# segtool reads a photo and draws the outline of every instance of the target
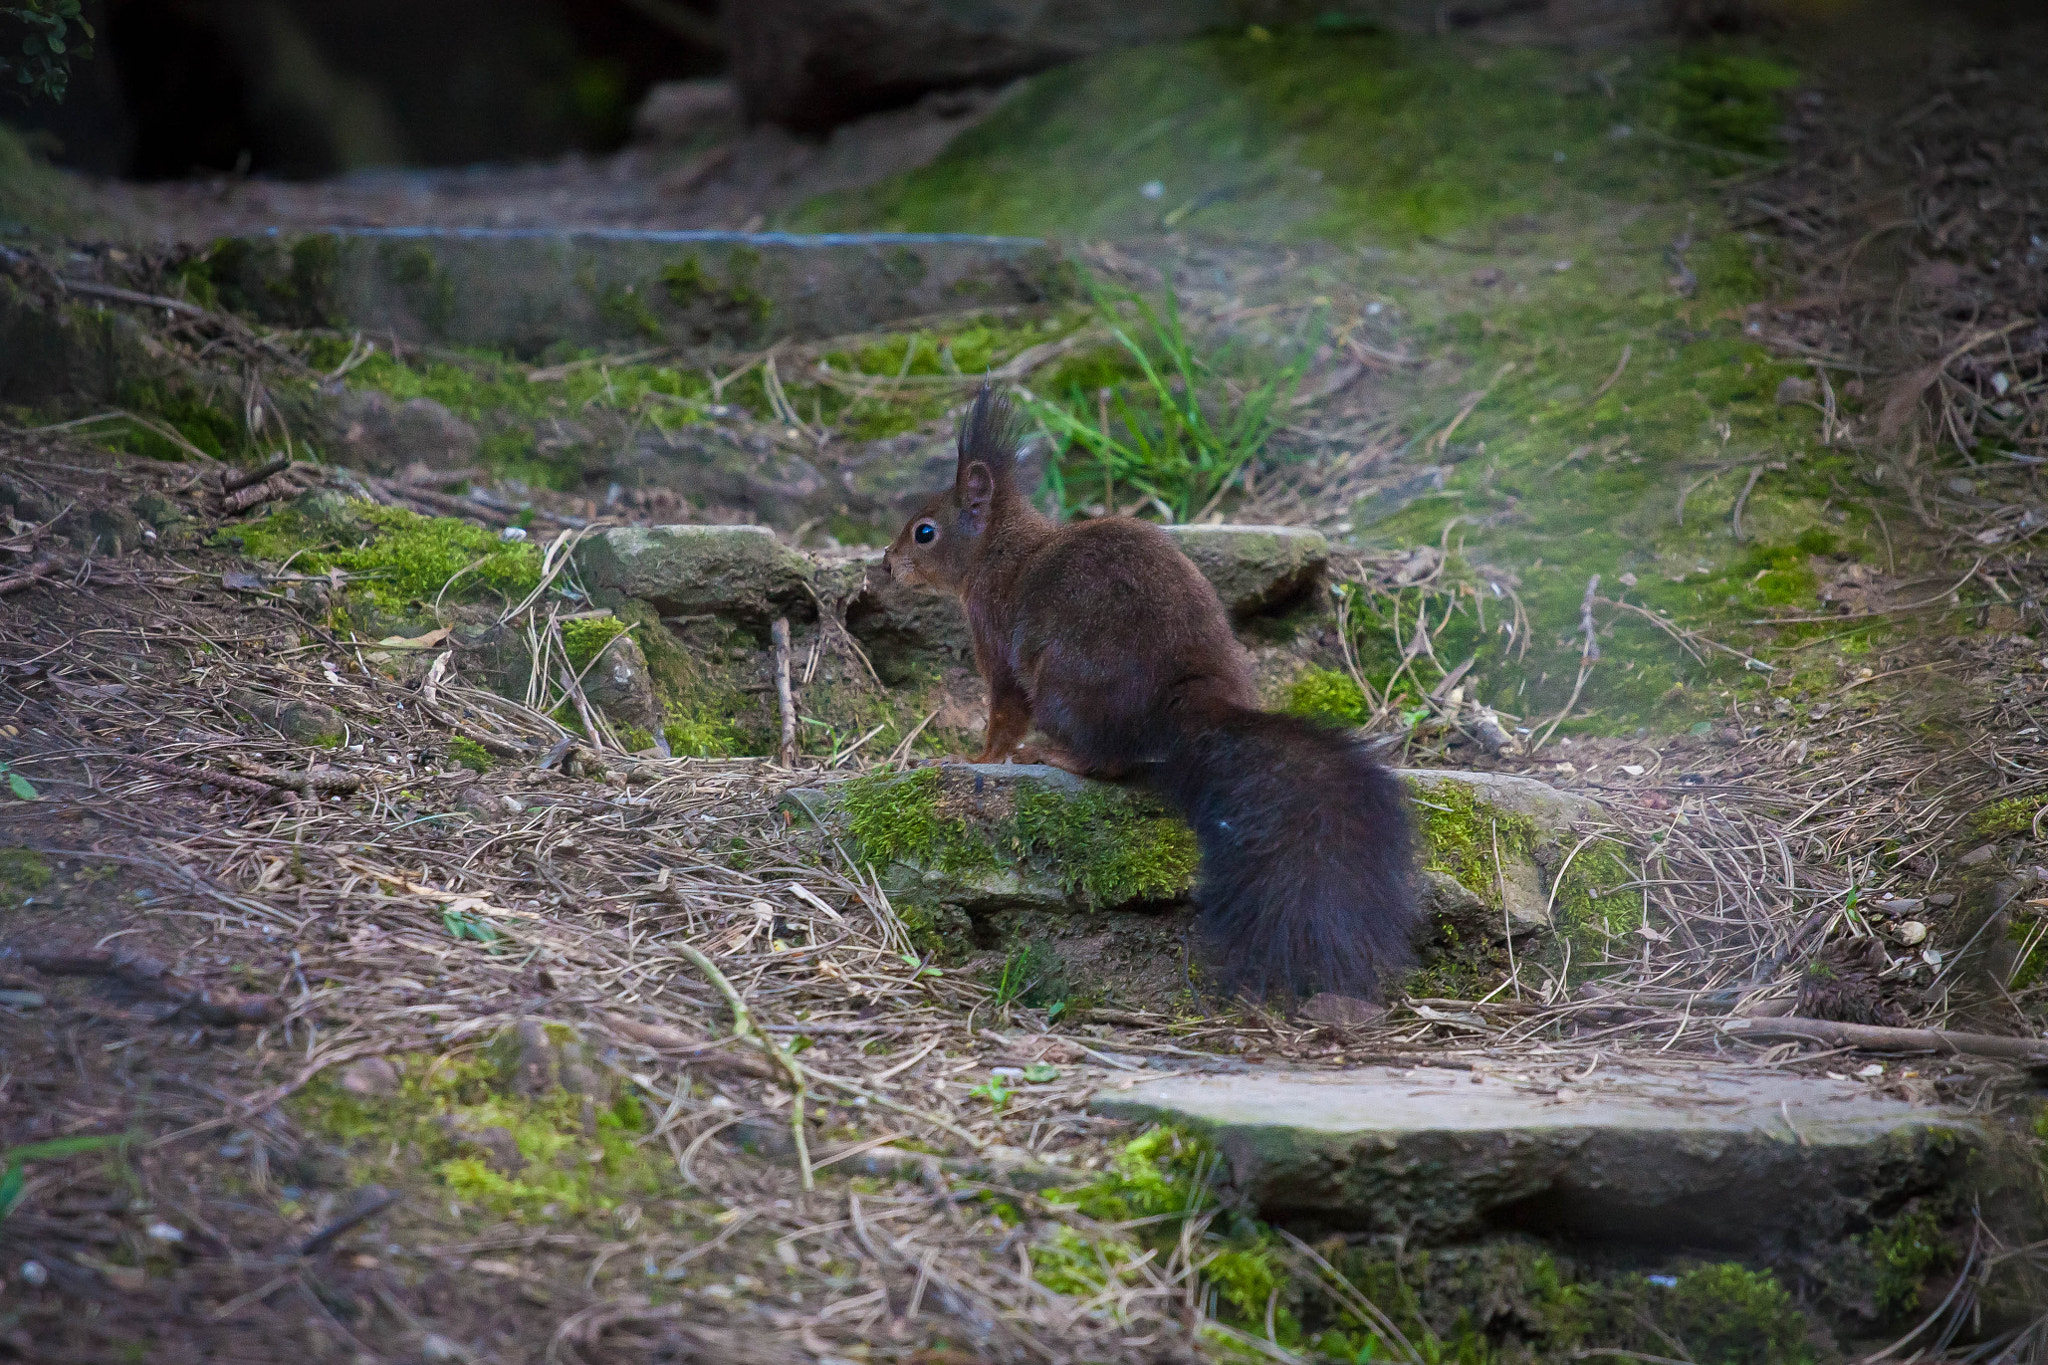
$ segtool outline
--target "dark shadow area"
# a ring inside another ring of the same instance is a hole
[[[372,166],[448,166],[546,159],[571,151],[606,152],[623,144],[639,101],[655,81],[713,74],[722,63],[712,5],[678,0],[582,4],[550,0],[458,0],[428,5],[382,0],[339,6],[303,0],[102,0],[87,7],[100,36],[96,57],[76,65],[68,99],[3,111],[62,166],[143,181],[231,172],[298,180]]]

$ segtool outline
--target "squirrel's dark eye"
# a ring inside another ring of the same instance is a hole
[[[916,527],[913,534],[915,542],[922,545],[931,543],[936,538],[936,528],[931,522],[923,522]]]

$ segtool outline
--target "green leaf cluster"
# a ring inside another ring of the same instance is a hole
[[[71,58],[90,58],[94,27],[82,17],[80,0],[22,0],[18,4],[0,7],[0,22],[21,30],[19,39],[0,42],[0,82],[11,75],[14,92],[25,104],[40,95],[61,102],[68,88]]]

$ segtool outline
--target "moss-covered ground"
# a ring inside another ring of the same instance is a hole
[[[1824,1291],[1793,1266],[1681,1257],[1649,1268],[1628,1268],[1567,1256],[1533,1241],[1502,1239],[1473,1247],[1403,1250],[1331,1237],[1314,1246],[1331,1274],[1320,1274],[1276,1230],[1219,1199],[1220,1159],[1201,1139],[1164,1127],[1151,1129],[1121,1146],[1092,1181],[1048,1198],[1090,1221],[1053,1230],[1031,1248],[1031,1271],[1047,1287],[1083,1298],[1139,1281],[1138,1265],[1172,1255],[1190,1221],[1205,1229],[1193,1255],[1210,1311],[1224,1326],[1318,1359],[1367,1362],[1392,1356],[1469,1365],[1511,1361],[1563,1361],[1615,1354],[1665,1358],[1682,1342],[1684,1359],[1719,1365],[1788,1365],[1841,1357],[1828,1320],[1846,1304],[1875,1297],[1885,1324],[1910,1314],[1927,1274],[1953,1261],[1958,1249],[1931,1213],[1907,1213],[1867,1231]],[[1219,1334],[1212,1345],[1226,1353],[1246,1347]],[[1348,1297],[1324,1288],[1332,1275],[1348,1284]]]
[[[487,598],[509,606],[537,586],[540,576],[540,550],[528,541],[511,541],[472,523],[453,518],[427,517],[406,510],[317,492],[218,534],[218,543],[275,566],[314,576],[338,571],[347,585],[346,596],[387,615],[430,617],[436,605]]]
[[[1810,644],[1823,624],[1765,625],[1770,618],[1821,615],[1816,587],[1848,560],[1899,567],[1851,456],[1825,443],[1818,405],[1861,411],[1861,386],[1838,370],[1824,395],[1812,370],[1765,349],[1753,310],[1785,289],[1772,239],[1730,220],[1718,184],[1774,158],[1800,70],[1766,45],[1742,42],[1571,55],[1317,26],[1101,56],[1038,78],[931,165],[871,190],[813,201],[793,224],[1099,235],[1184,232],[1224,244],[1277,239],[1348,246],[1351,256],[1304,266],[1300,286],[1355,294],[1420,364],[1384,379],[1387,402],[1403,414],[1407,463],[1444,468],[1444,488],[1408,504],[1363,503],[1334,527],[1366,549],[1440,546],[1452,564],[1429,591],[1361,595],[1352,616],[1368,681],[1418,695],[1459,661],[1477,656],[1467,689],[1506,713],[1541,722],[1579,693],[1564,732],[1674,725],[1725,710],[1727,696],[1828,672],[1871,644],[1868,626],[1765,670],[1706,647],[1690,652],[1644,616],[1598,604],[1600,659],[1580,686],[1580,606],[1595,573],[1600,593],[1771,661],[1771,647]],[[1434,647],[1401,670],[1424,614]],[[1514,598],[1526,609],[1527,628],[1515,634]]]
[[[841,795],[849,833],[862,858],[880,866],[901,863],[957,880],[985,877],[1019,867],[1049,877],[1080,904],[1091,908],[1176,898],[1191,884],[1196,858],[1193,835],[1181,821],[1151,803],[1103,786],[1074,795],[1022,786],[1009,798],[983,805],[946,769],[931,767],[905,774],[873,773],[846,784]]]

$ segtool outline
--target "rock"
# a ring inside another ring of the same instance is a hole
[[[1540,1235],[1633,1241],[1663,1248],[1746,1247],[1781,1239],[1823,1247],[1911,1197],[1947,1191],[1987,1140],[1969,1119],[1877,1094],[1859,1083],[1741,1071],[1704,1064],[1673,1075],[1618,1070],[1582,1089],[1491,1074],[1373,1067],[1333,1074],[1273,1069],[1240,1074],[1170,1076],[1099,1094],[1091,1106],[1102,1116],[1183,1125],[1211,1138],[1226,1158],[1237,1189],[1268,1218],[1312,1217],[1320,1224],[1402,1238],[1408,1246],[1451,1241],[1505,1226]]]
[[[339,1084],[346,1093],[364,1097],[382,1097],[397,1094],[401,1086],[401,1078],[394,1064],[382,1057],[369,1057],[352,1062],[343,1072]]]
[[[1486,913],[1486,903],[1480,895],[1447,873],[1426,867],[1418,875],[1418,899],[1426,914],[1433,916],[1478,916]]]
[[[651,732],[660,724],[661,716],[646,658],[631,635],[620,635],[607,644],[582,677],[581,686],[588,700],[614,722]]]
[[[740,105],[738,91],[731,81],[720,78],[662,81],[651,86],[634,115],[632,132],[637,141],[661,144],[682,144],[713,136],[740,131]]]
[[[336,403],[328,421],[329,437],[338,461],[381,475],[390,475],[416,463],[435,471],[460,469],[475,465],[481,440],[476,430],[439,403],[422,397],[401,402],[373,388],[346,391]]]
[[[1560,790],[1534,778],[1502,773],[1431,769],[1399,771],[1415,798],[1426,800],[1440,791],[1457,790],[1496,810],[1527,819],[1546,840],[1565,840],[1582,826],[1604,822],[1604,815],[1598,803],[1584,796]]]
[[[1185,939],[1197,860],[1191,831],[1143,788],[1092,782],[1044,765],[943,765],[787,794],[784,807],[793,817],[822,819],[844,838],[858,863],[874,863],[889,893],[923,937],[926,950],[956,961],[980,947],[1044,946],[1076,998],[1100,994],[1149,1005],[1171,1003],[1188,989]],[[1495,986],[1508,969],[1510,934],[1523,966],[1561,956],[1563,936],[1604,931],[1566,918],[1585,912],[1593,870],[1620,882],[1617,865],[1585,848],[1565,871],[1566,883],[1552,898],[1553,873],[1601,816],[1597,804],[1524,777],[1430,770],[1400,773],[1417,802],[1421,906],[1434,933],[1410,989],[1418,994],[1467,998]]]
[[[443,1115],[437,1120],[441,1129],[460,1146],[474,1150],[491,1170],[503,1176],[515,1177],[525,1168],[527,1161],[519,1149],[515,1137],[507,1128],[497,1125],[470,1128],[453,1116]]]
[[[955,598],[928,588],[903,586],[879,573],[880,552],[854,551],[819,556],[820,594],[828,577],[850,578],[857,573],[864,576],[863,586],[848,599],[844,617],[849,631],[859,640],[883,681],[895,686],[911,680],[922,667],[972,666],[972,643],[963,609]]]
[[[666,617],[716,615],[759,626],[779,615],[813,615],[815,608],[807,588],[812,566],[800,555],[780,544],[766,527],[673,525],[612,528],[586,541],[577,554],[584,582],[593,592],[647,601]]]
[[[1215,587],[1227,611],[1240,619],[1291,601],[1313,588],[1328,562],[1329,544],[1321,533],[1309,528],[1247,525],[1179,525],[1166,528],[1168,535]]]
[[[589,1059],[587,1045],[576,1031],[566,1026],[545,1024],[528,1018],[519,1022],[510,1035],[499,1043],[505,1057],[505,1073],[513,1092],[532,1097],[544,1096],[557,1089],[588,1097],[600,1097],[606,1088]]]
[[[554,348],[645,347],[651,341],[685,345],[718,340],[737,346],[834,337],[936,312],[1042,302],[1071,295],[1077,279],[1057,247],[1040,238],[942,234],[677,233],[659,228],[422,227],[268,231],[218,239],[202,259],[225,307],[281,326],[325,325],[397,344],[486,348],[533,360]],[[6,290],[0,287],[0,354],[11,354],[10,340],[42,344],[41,332],[11,328]],[[25,387],[0,373],[0,397],[65,381],[66,375],[39,376]],[[332,412],[341,395],[323,389],[310,419],[333,430]]]
[[[747,115],[806,132],[822,131],[865,113],[908,104],[927,92],[993,85],[1112,48],[1173,41],[1215,31],[1243,31],[1247,24],[1308,23],[1325,14],[1349,16],[1412,32],[1430,32],[1441,22],[1442,8],[1423,0],[1127,0],[1119,5],[1067,0],[755,0],[724,10],[729,57]],[[1529,8],[1519,0],[1474,0],[1457,8],[1460,27]]]
[[[1101,6],[1073,1],[996,0],[968,7],[929,0],[761,0],[728,8],[725,15],[732,67],[747,116],[804,131],[821,131],[869,112],[905,104],[928,91],[994,84],[1107,48],[1166,40],[1227,24],[1231,6],[1218,0],[1139,0],[1129,5]]]

